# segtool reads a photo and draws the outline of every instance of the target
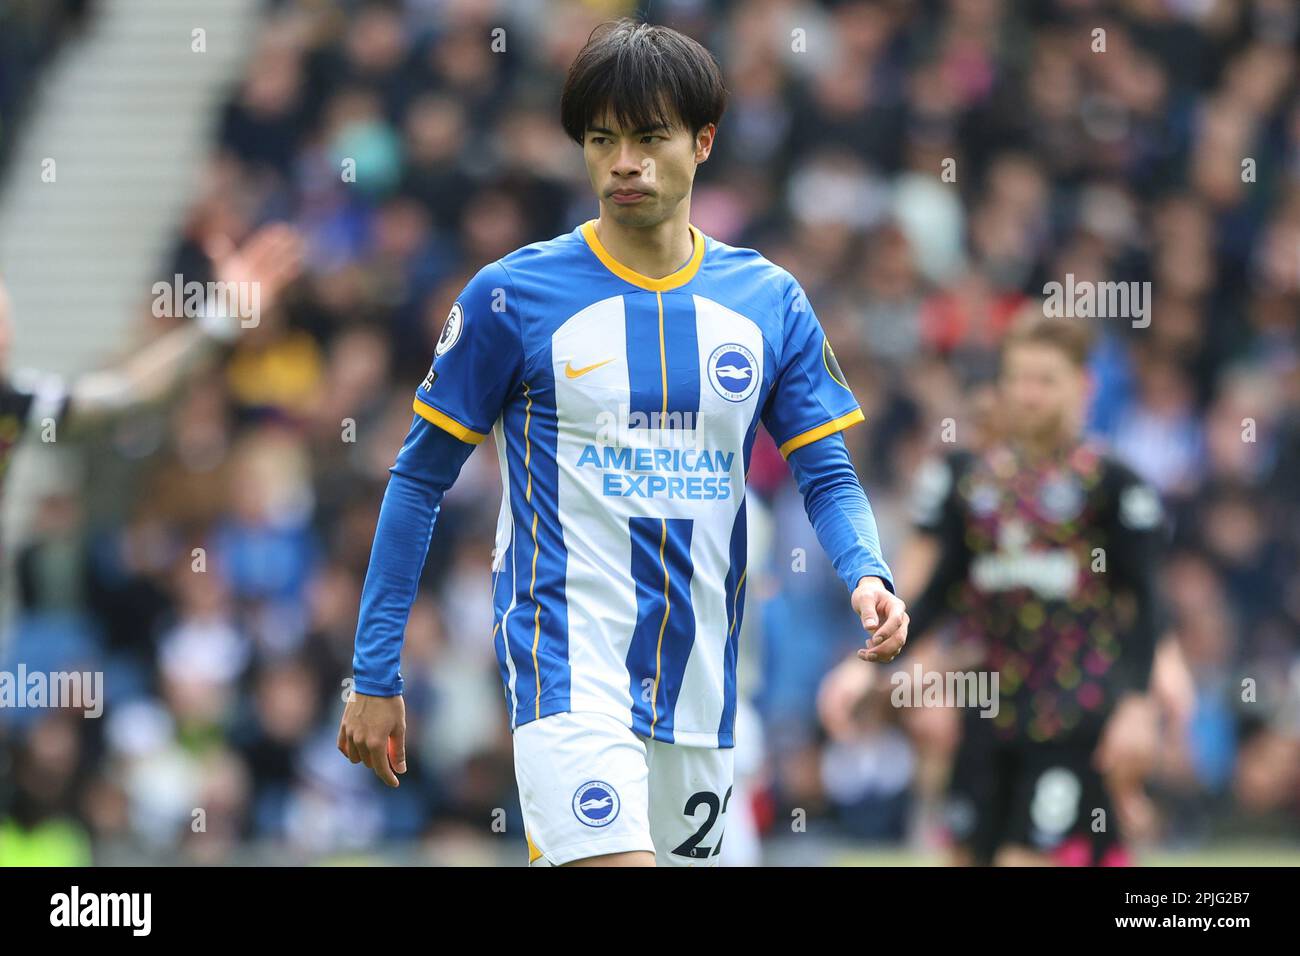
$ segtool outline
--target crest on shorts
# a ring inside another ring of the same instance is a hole
[[[573,811],[579,821],[588,826],[598,828],[609,825],[617,817],[620,807],[620,800],[613,787],[601,781],[590,781],[579,787],[575,793],[572,801]]]

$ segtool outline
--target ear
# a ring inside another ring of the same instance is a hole
[[[701,163],[707,160],[712,150],[716,133],[716,125],[711,123],[703,127],[696,136],[695,149],[695,162]]]

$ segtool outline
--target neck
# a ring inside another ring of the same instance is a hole
[[[654,225],[641,227],[622,224],[607,216],[603,205],[595,229],[601,244],[618,262],[640,274],[653,279],[663,278],[679,270],[688,262],[694,251],[694,242],[689,226],[689,202],[683,202],[672,216]]]

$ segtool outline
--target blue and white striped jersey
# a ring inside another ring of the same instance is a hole
[[[794,277],[751,250],[731,247],[693,230],[694,253],[684,268],[660,280],[639,275],[613,259],[596,237],[594,219],[565,235],[520,249],[478,271],[453,307],[413,404],[417,414],[463,440],[477,443],[493,433],[504,486],[493,559],[494,639],[513,727],[560,712],[599,712],[618,718],[644,737],[694,746],[732,747],[736,705],[736,654],[745,590],[745,480],[757,426],[765,424],[784,454],[863,419],[817,320]]]

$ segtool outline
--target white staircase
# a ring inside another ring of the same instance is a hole
[[[149,286],[165,260],[203,168],[219,106],[237,77],[255,38],[259,0],[100,0],[88,31],[63,49],[43,74],[0,191],[0,267],[15,303],[14,364],[67,373],[91,367],[120,344],[125,326],[150,302]],[[197,27],[206,31],[206,52],[192,52],[192,34]],[[42,181],[46,159],[54,160],[55,182]]]
[[[125,335],[151,301],[150,286],[162,271],[204,170],[220,108],[239,76],[256,39],[261,0],[98,0],[85,32],[62,47],[40,77],[0,188],[0,269],[14,303],[14,339],[10,365],[70,374],[90,368],[122,353]],[[26,533],[34,494],[43,488],[68,487],[77,471],[64,450],[38,444],[17,457],[3,491],[5,550],[10,556]],[[195,29],[205,30],[206,52],[193,51]],[[54,182],[42,181],[48,160],[54,160]]]

